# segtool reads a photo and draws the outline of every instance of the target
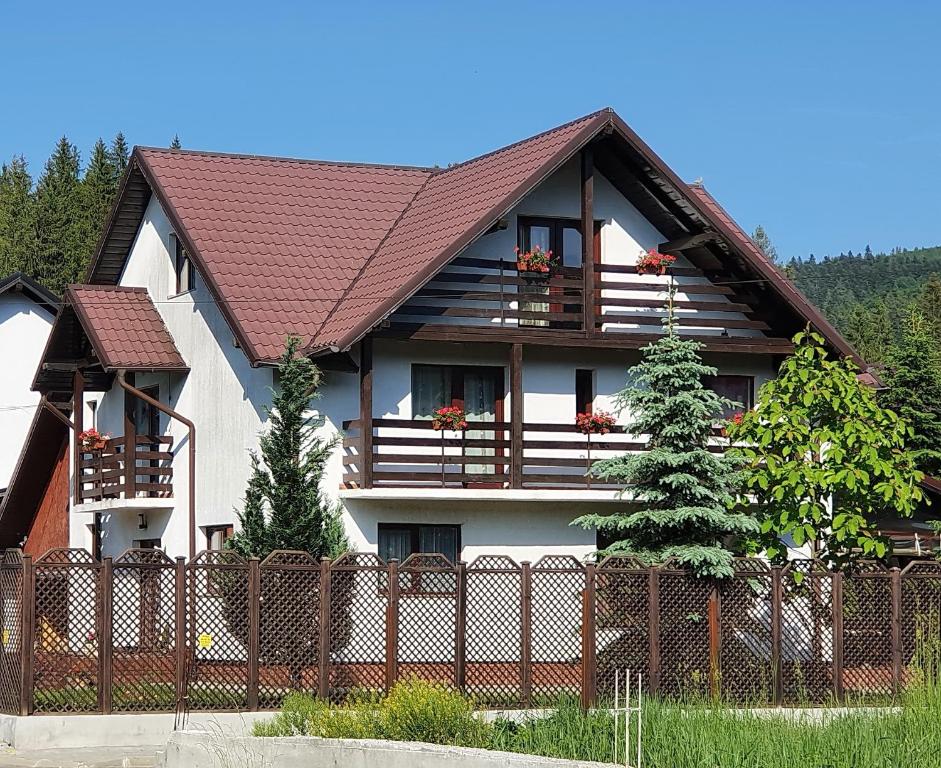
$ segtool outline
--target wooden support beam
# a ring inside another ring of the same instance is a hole
[[[593,201],[593,183],[594,169],[592,148],[586,147],[581,150],[581,231],[583,286],[583,325],[586,338],[595,335],[594,313],[595,275],[593,266],[594,260],[594,224]]]
[[[136,399],[130,391],[124,389],[124,446],[125,498],[136,498],[136,448],[137,442],[136,425],[134,417]],[[135,386],[135,376],[133,372],[125,373],[125,381],[132,386]]]
[[[665,242],[658,245],[658,251],[662,253],[673,254],[704,245],[708,243],[717,241],[720,237],[718,233],[712,232],[701,233],[690,235],[677,239]]]
[[[79,505],[82,501],[82,475],[81,460],[82,456],[79,444],[78,435],[84,431],[84,377],[81,370],[75,370],[73,377],[73,409],[72,420],[74,425],[73,436],[73,503]]]
[[[510,474],[510,488],[522,488],[523,442],[523,424],[524,420],[522,376],[522,358],[523,344],[515,343],[511,346],[510,363],[510,425],[511,429],[510,442],[511,461]]]
[[[361,469],[362,487],[367,489],[372,487],[373,459],[373,341],[371,336],[365,336],[361,343],[360,366],[360,426],[361,434],[360,449],[362,464]]]

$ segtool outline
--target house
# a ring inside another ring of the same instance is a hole
[[[114,557],[129,547],[163,547],[172,557],[220,547],[234,528],[276,374],[286,337],[295,334],[326,374],[318,407],[328,432],[341,435],[325,483],[341,505],[352,547],[394,558],[422,550],[470,560],[482,552],[533,561],[543,554],[586,554],[596,548],[595,533],[568,525],[579,514],[627,502],[585,473],[592,460],[640,447],[621,430],[590,442],[574,428],[577,411],[609,409],[640,349],[659,335],[668,277],[636,274],[637,255],[653,247],[679,256],[673,271],[682,333],[700,339],[719,374],[711,385],[747,405],[789,352],[793,333],[811,322],[838,354],[855,355],[838,333],[778,271],[701,185],[687,185],[609,108],[447,169],[341,163],[137,147],[84,285],[69,286],[32,385],[35,391],[72,408],[70,543]],[[519,270],[516,247],[552,249],[561,262],[548,276]],[[433,431],[431,413],[445,404],[462,407],[470,424],[464,433]],[[81,446],[77,436],[92,427],[106,436],[96,451]]]
[[[33,542],[41,546],[65,546],[68,542],[66,525],[68,502],[67,494],[68,470],[67,451],[68,433],[61,420],[61,411],[41,405],[40,394],[31,389],[32,378],[58,310],[58,297],[28,276],[16,272],[0,279],[0,353],[8,363],[0,382],[0,433],[4,436],[0,448],[0,546],[18,546],[34,526]],[[57,502],[52,489],[59,488]],[[53,519],[58,527],[47,527]],[[42,504],[48,488],[48,502]]]

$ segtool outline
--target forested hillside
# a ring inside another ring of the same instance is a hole
[[[915,306],[932,327],[941,346],[941,247],[910,249],[895,249],[888,253],[873,253],[867,246],[863,253],[850,252],[818,261],[812,256],[806,260],[793,259],[784,268],[809,299],[823,311],[857,348],[866,360],[873,363],[884,362],[890,349],[898,340],[901,328]]]

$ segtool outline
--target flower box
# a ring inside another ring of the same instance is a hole
[[[443,407],[436,410],[433,415],[432,423],[434,431],[461,431],[467,429],[464,411],[458,407]]]
[[[535,246],[529,251],[522,251],[519,247],[515,247],[517,272],[540,276],[549,276],[552,267],[557,266],[557,260],[552,251],[544,251],[539,246]]]
[[[660,253],[654,248],[642,253],[637,262],[636,267],[637,274],[651,274],[664,275],[672,264],[676,261],[677,257],[673,255]]]
[[[106,434],[102,434],[96,429],[92,428],[81,432],[78,436],[78,442],[81,449],[87,452],[104,450],[111,435]]]
[[[615,425],[615,417],[604,411],[600,411],[592,413],[578,413],[576,417],[576,428],[583,434],[589,435],[594,434],[609,434]]]

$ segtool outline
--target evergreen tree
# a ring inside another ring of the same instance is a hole
[[[918,468],[929,474],[937,474],[941,464],[941,454],[933,455],[941,450],[941,356],[926,319],[913,309],[904,327],[900,344],[889,353],[882,376],[887,388],[879,393],[880,405],[893,411],[911,426],[914,432],[908,443],[912,449],[922,452],[918,459]]]
[[[172,141],[170,145],[170,149],[178,150],[182,148],[182,145],[178,134],[175,134]]]
[[[115,169],[117,177],[120,178],[124,173],[128,165],[130,153],[126,140],[122,132],[118,132],[112,142],[109,152],[111,164]]]
[[[36,194],[37,268],[38,277],[53,290],[60,294],[66,285],[79,279],[85,266],[84,257],[84,218],[82,214],[82,191],[80,179],[80,157],[77,149],[64,135],[59,141],[53,154],[49,159],[37,184]]]
[[[936,346],[941,350],[941,276],[934,274],[928,278],[917,297],[916,306],[919,312],[929,324],[930,332]]]
[[[297,353],[301,341],[296,337],[290,337],[279,365],[279,387],[273,391],[272,406],[265,409],[269,419],[269,430],[260,436],[260,455],[252,454],[252,469],[243,510],[237,514],[242,528],[230,541],[230,547],[243,556],[264,557],[278,549],[304,550],[317,558],[325,556],[336,557],[346,549],[346,542],[338,506],[325,495],[321,486],[324,467],[337,441],[324,439],[316,434],[324,419],[310,415],[309,408],[321,380],[320,371],[309,359]]]
[[[778,255],[775,247],[763,227],[759,224],[752,235],[752,239],[762,252],[772,261],[777,263]]]
[[[85,244],[82,256],[86,264],[90,259],[113,203],[116,194],[118,182],[118,174],[103,140],[99,138],[94,147],[91,158],[82,183]]]
[[[34,219],[35,211],[32,193],[32,182],[25,159],[21,156],[17,156],[0,168],[0,275],[6,275],[16,271],[21,271],[34,277],[38,275],[36,232]]]
[[[735,494],[736,466],[730,458],[709,451],[714,426],[726,406],[733,405],[704,386],[702,378],[717,374],[715,369],[703,364],[700,355],[702,343],[681,339],[674,327],[673,296],[676,290],[671,286],[665,332],[659,340],[642,348],[642,361],[630,370],[628,383],[618,396],[619,409],[629,413],[628,433],[648,437],[647,450],[600,461],[593,468],[595,475],[624,486],[632,504],[609,515],[591,514],[578,518],[573,524],[601,531],[614,541],[605,552],[634,554],[648,561],[662,561],[670,557],[692,568],[699,576],[725,578],[733,574],[733,553],[727,547],[727,542],[757,532],[757,523],[745,513],[728,511]]]

